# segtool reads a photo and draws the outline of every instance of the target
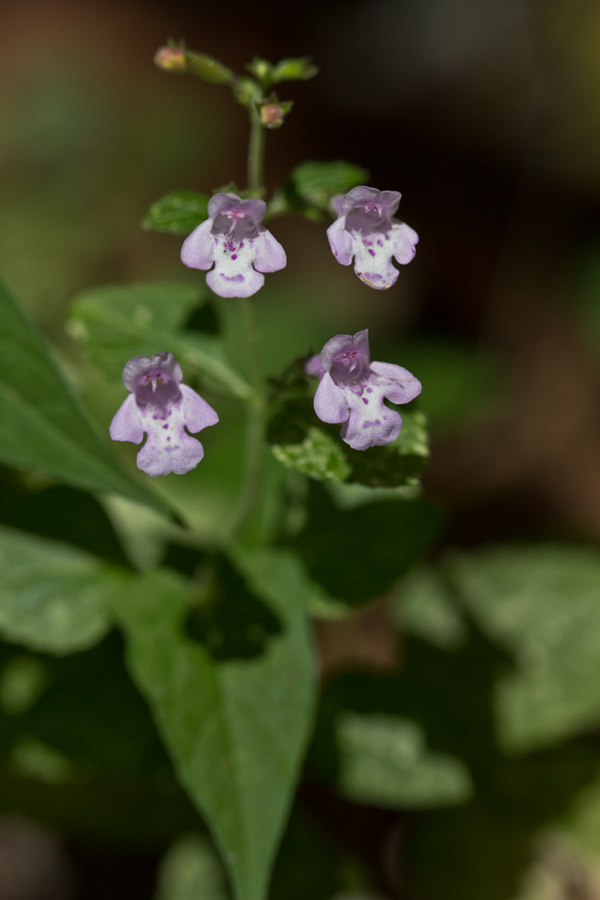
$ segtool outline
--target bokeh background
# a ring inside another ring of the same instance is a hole
[[[213,55],[238,72],[256,54],[271,60],[310,53],[322,71],[315,81],[283,87],[279,96],[296,102],[283,130],[267,135],[267,183],[271,190],[302,160],[348,159],[369,169],[371,185],[403,192],[400,214],[421,236],[417,256],[388,293],[376,293],[334,262],[321,225],[290,217],[273,222],[272,229],[288,250],[288,269],[269,278],[260,298],[264,363],[271,375],[336,333],[351,333],[369,326],[374,357],[402,363],[424,382],[421,408],[429,415],[434,449],[425,484],[430,496],[449,511],[448,545],[470,547],[511,539],[597,543],[600,539],[600,5],[592,0],[312,0],[304,2],[242,2],[3,0],[0,7],[0,273],[51,340],[93,415],[106,424],[121,393],[85,368],[64,326],[73,297],[96,284],[173,279],[194,283],[198,275],[181,268],[178,238],[140,230],[140,221],[152,201],[171,189],[208,191],[231,180],[244,184],[247,120],[226,89],[159,72],[151,63],[154,52],[170,35]],[[565,783],[544,812],[533,814],[526,789],[510,807],[514,849],[489,861],[476,841],[477,823],[463,837],[470,850],[442,871],[455,884],[435,884],[436,853],[443,855],[444,840],[412,854],[413,815],[352,808],[310,783],[304,786],[288,872],[275,883],[281,896],[327,898],[339,888],[327,858],[346,871],[347,890],[366,891],[360,872],[369,870],[369,889],[383,896],[517,899],[515,887],[537,846],[522,900],[591,900],[600,896],[600,838],[596,857],[544,831],[590,775],[590,762],[564,759]],[[165,789],[177,826],[140,830],[152,804],[133,776],[115,787],[106,811],[77,784],[58,799],[51,785],[35,781],[35,743],[20,758],[30,779],[17,790],[6,779],[0,824],[0,897],[5,900],[43,900],[47,897],[153,897],[157,863],[176,830],[196,827],[195,815],[167,778]],[[371,610],[342,625],[324,625],[318,630],[325,672],[365,668],[387,671],[397,666],[399,647],[382,617]],[[188,510],[206,530],[227,494],[226,474],[214,464],[215,494],[203,511]],[[140,700],[123,700],[123,717],[151,730]],[[97,650],[99,671],[108,670],[121,649],[112,645]],[[542,776],[535,795],[553,795],[554,775]],[[108,821],[119,807],[116,797],[125,798],[117,835]],[[76,658],[62,676],[78,679]],[[488,672],[495,651],[481,650]],[[324,872],[322,879],[305,880],[307,870]],[[82,812],[89,802],[94,826]]]

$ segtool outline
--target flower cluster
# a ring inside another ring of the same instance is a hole
[[[206,279],[210,288],[221,297],[250,297],[264,285],[264,274],[284,269],[287,257],[282,246],[261,223],[266,213],[266,204],[260,199],[243,200],[234,193],[216,193],[207,204],[209,217],[190,234],[182,246],[181,259],[186,266],[208,271]],[[360,185],[332,202],[339,218],[326,231],[332,251],[338,262],[346,266],[354,262],[354,271],[364,283],[378,290],[390,288],[398,278],[398,271],[391,260],[406,265],[414,256],[419,236],[408,225],[394,218],[401,196],[397,191],[382,191]]]
[[[110,423],[111,439],[141,443],[146,432],[148,439],[137,455],[137,466],[151,476],[189,472],[205,455],[201,443],[189,435],[218,422],[218,414],[190,387],[182,383],[182,369],[170,351],[130,358],[123,371],[123,382],[130,393]],[[400,415],[385,404],[385,399],[397,404],[407,403],[421,392],[421,384],[401,366],[370,360],[367,329],[353,335],[337,335],[325,344],[321,353],[307,363],[306,372],[321,379],[313,402],[317,416],[325,423],[344,423],[340,434],[345,442],[358,451],[393,442],[403,425]],[[221,297],[250,297],[264,285],[264,274],[282,269],[286,264],[285,250],[262,224],[267,205],[260,199],[242,199],[234,193],[216,193],[208,203],[208,218],[191,233],[182,246],[181,259],[187,266],[207,271],[206,284]],[[340,264],[349,265],[354,260],[355,272],[364,283],[379,290],[393,286],[399,274],[392,260],[404,265],[412,260],[419,237],[409,226],[393,218],[401,194],[360,185],[335,201],[338,217],[327,232],[332,251]]]
[[[353,335],[337,335],[325,344],[320,355],[309,360],[306,366],[307,373],[321,379],[314,400],[314,410],[321,421],[334,424],[343,423],[341,438],[355,450],[365,450],[371,447],[389,444],[398,437],[403,422],[399,414],[385,405],[384,398],[396,404],[404,404],[415,398],[421,391],[421,384],[409,371],[395,364],[371,361],[367,328]]]
[[[186,428],[195,433],[218,422],[219,418],[215,410],[190,387],[182,383],[182,369],[171,352],[160,352],[150,356],[135,356],[126,363],[122,376],[124,385],[130,393],[112,420],[109,433],[113,440],[128,441],[139,444],[145,432],[149,437],[137,455],[137,466],[152,477],[171,473],[184,474],[197,466],[204,456],[203,444],[186,433]]]

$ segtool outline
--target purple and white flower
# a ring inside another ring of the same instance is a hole
[[[186,428],[194,433],[219,422],[216,411],[190,387],[182,383],[182,369],[171,352],[160,352],[150,356],[137,356],[130,359],[124,367],[122,378],[129,395],[115,415],[110,426],[110,435],[113,440],[140,443],[145,432],[149,437],[137,455],[137,467],[154,477],[171,473],[183,474],[196,467],[205,454],[202,444],[186,432]]]
[[[184,241],[181,251],[181,261],[189,267],[209,271],[206,277],[207,284],[215,293],[223,297],[248,297],[256,293],[264,284],[264,274],[284,269],[287,261],[283,247],[261,223],[266,211],[265,201],[258,199],[242,200],[234,193],[216,193],[208,203],[209,218],[198,226]]]
[[[354,335],[337,335],[326,343],[320,355],[311,358],[306,364],[305,371],[321,378],[314,400],[315,412],[321,421],[332,424],[344,422],[341,432],[341,438],[355,450],[365,450],[371,447],[390,444],[398,437],[403,422],[399,414],[384,404],[384,398],[396,404],[404,404],[415,398],[421,391],[421,384],[411,373],[398,365],[382,362],[371,362],[367,328]]]
[[[399,273],[392,263],[393,258],[402,265],[409,263],[415,255],[418,236],[407,224],[394,218],[402,194],[396,191],[381,191],[365,186],[357,186],[342,197],[336,198],[332,206],[338,214],[336,221],[328,228],[327,233],[332,252],[340,264],[347,266],[354,260],[354,271],[364,283],[378,290],[387,289],[395,283]]]

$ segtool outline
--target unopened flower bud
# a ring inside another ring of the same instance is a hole
[[[167,46],[159,48],[154,57],[154,61],[157,66],[165,71],[176,73],[183,73],[187,71],[186,51],[180,47]]]
[[[262,106],[260,111],[261,121],[263,125],[268,128],[279,128],[283,123],[284,116],[282,108],[278,104],[270,103]]]
[[[286,101],[280,102],[277,98],[275,94],[272,94],[265,103],[257,104],[260,116],[261,122],[265,127],[270,129],[282,127],[285,116],[291,111],[293,101]]]

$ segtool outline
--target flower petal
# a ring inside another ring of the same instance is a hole
[[[352,234],[352,241],[354,257],[354,271],[363,282],[374,289],[383,290],[390,288],[397,280],[399,273],[392,263],[394,247],[390,232],[373,232],[366,234],[356,232]]]
[[[416,245],[419,239],[418,234],[404,222],[400,222],[394,221],[391,231],[391,237],[393,245],[393,254],[398,263],[403,265],[408,263],[413,259],[416,252]]]
[[[216,244],[215,255],[215,268],[208,273],[206,280],[209,287],[220,296],[229,298],[234,297],[248,297],[257,292],[264,285],[264,275],[257,273],[252,267],[256,254],[256,248],[257,238],[246,239],[238,242],[229,240],[226,236],[219,236]]]
[[[181,260],[186,266],[202,270],[210,269],[214,261],[216,238],[212,235],[211,230],[213,223],[213,219],[209,218],[198,226],[186,239],[183,244],[181,250]]]
[[[189,431],[196,433],[205,428],[218,423],[219,419],[218,415],[214,409],[195,391],[187,385],[182,384],[180,389],[182,397],[183,422]]]
[[[422,385],[409,371],[400,366],[390,363],[373,361],[370,365],[371,372],[375,374],[376,378],[371,377],[368,383],[371,385],[375,383],[381,387],[383,395],[393,403],[403,404],[409,402],[421,393]]]
[[[400,415],[395,411],[388,408],[383,402],[383,392],[374,387],[369,390],[370,385],[360,396],[350,391],[346,394],[350,407],[349,417],[341,432],[341,438],[355,450],[365,450],[371,447],[386,445],[395,440],[398,436],[402,423]]]
[[[165,410],[148,407],[142,411],[144,429],[149,437],[137,456],[137,466],[152,477],[174,473],[183,474],[193,469],[204,456],[204,450],[199,441],[189,436],[185,430],[185,407],[183,399]]]
[[[345,217],[339,217],[327,230],[327,235],[333,255],[339,263],[346,266],[351,264],[353,255],[353,242],[351,236],[345,229]]]
[[[261,226],[258,237],[254,239],[256,253],[254,261],[254,266],[257,271],[264,273],[276,272],[286,267],[287,259],[285,251],[282,246],[267,229]]]
[[[144,428],[141,413],[136,402],[135,395],[130,393],[113,418],[109,429],[110,437],[116,441],[129,441],[138,444],[143,440]]]
[[[317,415],[322,422],[335,424],[345,422],[348,418],[349,413],[348,408],[348,402],[345,391],[334,383],[330,375],[326,372],[321,380],[315,395],[314,402],[314,408]]]
[[[239,196],[231,192],[220,192],[213,195],[208,202],[208,214],[210,219],[214,219],[220,214],[237,206],[242,202]]]
[[[320,355],[317,354],[308,359],[304,368],[307,375],[319,378],[322,378],[325,373],[320,360]]]

